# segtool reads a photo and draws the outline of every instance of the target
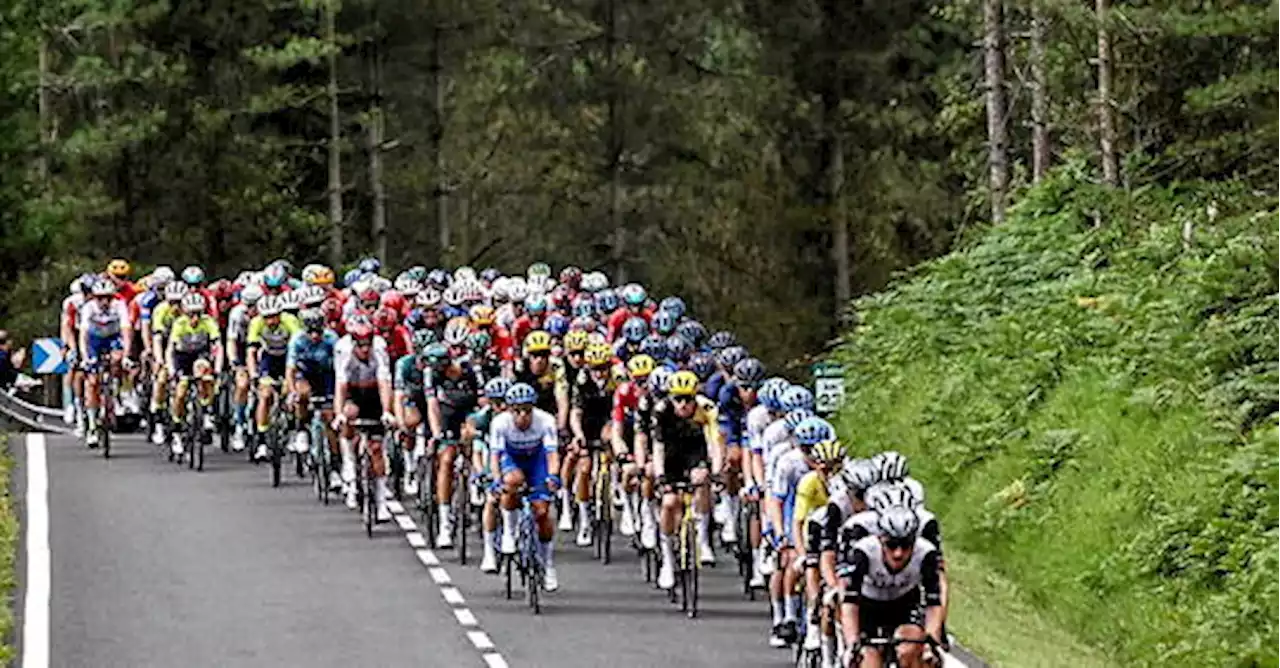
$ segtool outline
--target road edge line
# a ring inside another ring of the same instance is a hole
[[[25,534],[26,572],[24,592],[22,652],[21,668],[48,668],[50,660],[50,627],[51,559],[49,540],[49,489],[46,436],[41,433],[29,433],[25,435],[26,504],[26,530]]]

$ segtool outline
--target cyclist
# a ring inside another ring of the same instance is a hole
[[[759,502],[767,485],[764,457],[764,434],[769,426],[783,417],[780,399],[781,392],[790,385],[787,381],[779,377],[774,377],[765,381],[757,392],[758,403],[747,412],[747,435],[749,446],[749,460],[743,468],[744,478],[744,498],[749,501]],[[758,513],[751,521],[749,540],[752,552],[752,575],[748,585],[754,588],[764,587],[766,571],[762,535],[761,517]]]
[[[515,366],[512,380],[517,383],[522,383],[534,388],[537,395],[536,405],[540,409],[554,415],[557,409],[555,391],[556,371],[551,358],[551,340],[548,332],[536,330],[529,333],[523,340],[523,355]]]
[[[497,506],[497,496],[491,487],[485,488],[486,482],[494,482],[494,472],[490,467],[488,440],[493,419],[506,409],[506,393],[513,383],[504,377],[496,377],[487,381],[484,388],[484,402],[468,416],[463,428],[463,441],[472,454],[472,471],[473,505],[478,500],[483,504],[482,519],[483,555],[480,570],[486,573],[496,573],[498,568],[496,539],[498,527]],[[482,499],[475,497],[478,492]]]
[[[397,419],[404,430],[406,437],[412,444],[403,448],[406,470],[404,493],[416,496],[420,482],[417,478],[417,458],[426,452],[426,430],[422,412],[428,408],[425,392],[425,370],[429,364],[427,350],[434,342],[434,334],[429,330],[414,332],[413,341],[414,353],[402,356],[395,362],[393,388],[393,404]]]
[[[257,443],[254,458],[261,462],[269,457],[266,439],[272,407],[276,397],[276,385],[284,379],[289,342],[302,328],[295,315],[284,312],[284,298],[268,296],[260,300],[257,315],[251,320],[246,338],[248,349],[248,365],[251,377],[257,386],[258,394],[255,416],[256,424],[255,439]],[[308,449],[305,431],[300,431],[294,439],[293,447],[296,452],[304,452]]]
[[[356,475],[355,427],[353,422],[357,420],[380,420],[384,426],[396,424],[392,408],[392,379],[385,341],[376,335],[367,318],[355,317],[347,325],[348,332],[335,346],[335,376],[334,407],[342,407],[335,419],[335,427],[339,434],[339,447],[341,458],[341,474],[347,508],[354,509],[358,506],[354,482]],[[366,445],[369,450],[374,479],[374,499],[377,521],[384,522],[391,518],[386,504],[387,493],[385,459],[382,455],[381,431],[373,429]]]
[[[586,331],[574,329],[566,334],[563,341],[563,356],[558,363],[553,363],[555,378],[556,415],[558,432],[562,440],[569,440],[571,436],[569,419],[577,387],[576,381],[578,372],[584,368],[584,359],[586,350],[589,344],[589,336]],[[571,490],[567,487],[559,490],[560,498],[559,527],[561,531],[571,531],[573,527],[573,516],[571,504]],[[572,479],[576,469],[576,455],[571,447],[561,460],[561,468],[558,472],[563,479]]]
[[[502,510],[502,527],[500,547],[503,554],[512,555],[517,551],[516,534],[520,504],[519,491],[526,483],[531,491],[529,496],[537,528],[540,556],[545,569],[545,589],[556,592],[559,585],[554,563],[554,528],[549,513],[549,502],[560,483],[559,477],[551,472],[559,470],[557,429],[552,414],[536,407],[537,392],[527,383],[516,383],[507,391],[506,400],[509,410],[494,418],[490,431],[491,470],[500,471],[502,494],[500,502]]]
[[[869,668],[879,668],[885,661],[880,647],[863,646],[864,639],[889,639],[900,641],[894,648],[898,665],[904,668],[921,668],[932,663],[925,659],[922,642],[941,643],[945,612],[942,602],[940,557],[935,545],[919,536],[919,519],[914,511],[904,506],[890,506],[881,511],[877,519],[878,534],[864,537],[841,551],[838,570],[843,580],[839,595],[841,628],[846,647],[845,664]]]
[[[643,321],[646,332],[654,314],[653,309],[647,307],[648,296],[646,290],[640,285],[636,283],[629,283],[621,288],[620,293],[622,306],[607,314],[602,314],[606,319],[605,323],[610,340],[617,340],[623,331],[623,327],[635,319]],[[645,335],[641,334],[636,340],[637,344]]]
[[[169,378],[166,352],[169,333],[173,324],[181,313],[181,300],[189,291],[186,283],[174,281],[165,287],[164,301],[153,310],[151,328],[152,350],[156,351],[157,367],[154,371],[151,405],[152,442],[158,446],[164,445],[167,440],[165,429],[170,422],[166,414],[168,382]]]
[[[584,357],[584,368],[578,370],[574,379],[573,403],[569,420],[573,438],[570,452],[566,458],[576,461],[572,483],[579,516],[579,529],[576,542],[579,547],[591,546],[593,540],[591,515],[592,467],[595,454],[603,450],[603,444],[611,442],[610,428],[611,402],[615,387],[610,368],[612,359],[611,348],[605,343],[588,344]],[[597,475],[609,475],[609,467],[604,467]],[[596,499],[596,503],[611,503],[613,499]]]
[[[710,543],[710,504],[709,475],[719,472],[723,456],[714,404],[697,394],[698,379],[691,371],[679,371],[669,377],[666,397],[655,404],[650,419],[650,433],[655,478],[662,493],[659,543],[662,559],[658,580],[659,588],[670,589],[674,586],[674,564],[673,535],[685,511],[682,497],[670,486],[675,483],[686,483],[694,486],[694,509],[699,557],[702,564],[712,564],[715,560]]]
[[[331,403],[335,387],[334,358],[336,345],[339,339],[337,333],[327,327],[324,314],[319,309],[308,309],[301,312],[300,319],[302,330],[290,339],[285,368],[285,382],[289,392],[297,397],[295,404],[295,416],[299,425],[308,425],[311,420],[311,401],[313,397],[322,398],[321,419],[325,427],[326,446],[332,451],[335,440],[330,426],[333,419],[333,407]],[[339,489],[341,481],[336,471],[331,471],[327,483],[331,489]]]
[[[453,497],[454,475],[454,461],[458,454],[458,443],[466,418],[475,408],[484,381],[466,358],[453,356],[443,344],[435,343],[426,347],[427,366],[423,374],[423,384],[428,410],[428,422],[431,433],[429,454],[437,457],[435,493],[439,516],[439,529],[436,536],[436,547],[448,548],[453,546],[453,534],[451,501]]]
[[[97,368],[99,364],[108,364],[112,376],[118,378],[121,365],[131,364],[132,328],[125,303],[117,297],[118,287],[110,281],[103,279],[95,282],[91,288],[91,298],[79,310],[79,349],[81,365],[87,372],[85,387],[87,422],[86,443],[90,448],[98,446],[100,435],[98,431],[102,417],[99,413],[101,389],[98,385]]]
[[[63,376],[63,399],[64,411],[63,420],[68,424],[74,424],[77,437],[83,436],[83,372],[78,362],[79,339],[79,312],[86,300],[85,294],[91,289],[93,278],[86,275],[74,279],[70,285],[70,293],[61,303],[60,336],[70,371]]]
[[[638,529],[639,519],[637,515],[640,507],[640,479],[642,471],[635,458],[636,450],[633,446],[636,442],[640,402],[646,397],[648,380],[657,365],[649,355],[637,354],[627,364],[629,378],[614,389],[611,416],[611,444],[614,456],[621,464],[621,486],[627,498],[624,504],[620,524],[620,534],[626,537],[634,536]]]
[[[201,405],[207,408],[213,404],[214,374],[221,373],[223,362],[221,335],[215,318],[208,314],[208,306],[203,295],[198,292],[190,292],[181,298],[182,315],[175,318],[168,335],[166,358],[169,376],[179,378],[174,398],[170,403],[173,431],[172,451],[176,456],[184,453],[182,430],[190,378],[195,377],[198,383],[197,398]],[[214,429],[214,417],[211,411],[206,411],[201,429],[207,434]]]
[[[837,439],[821,440],[810,448],[810,461],[813,469],[802,476],[796,487],[791,523],[791,535],[795,537],[793,567],[803,570],[804,578],[802,585],[808,610],[818,610],[820,593],[818,561],[821,550],[821,518],[814,515],[825,515],[827,507],[833,496],[845,496],[842,484],[834,485],[843,464],[843,448]],[[822,629],[816,624],[808,624],[805,639],[805,649],[818,649]],[[833,494],[832,486],[838,487]],[[837,504],[849,505],[842,501]]]
[[[248,432],[247,418],[248,396],[250,385],[250,375],[248,367],[248,346],[247,339],[250,323],[258,315],[257,306],[264,296],[263,290],[257,284],[248,284],[241,290],[239,303],[232,308],[229,315],[226,335],[227,359],[233,371],[234,381],[232,397],[234,433],[231,440],[233,449],[240,451],[244,449]]]
[[[725,467],[726,489],[721,498],[721,538],[727,545],[737,542],[737,519],[739,511],[739,491],[744,458],[744,447],[747,443],[747,414],[756,403],[756,390],[764,378],[765,372],[763,364],[755,358],[748,357],[737,362],[732,369],[731,380],[725,383],[713,398],[718,404],[719,426],[727,451]]]

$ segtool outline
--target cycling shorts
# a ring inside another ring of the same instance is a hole
[[[348,386],[346,401],[355,405],[358,410],[357,420],[381,420],[382,410],[381,398],[377,387],[354,387]],[[383,430],[379,426],[371,432],[381,434]]]
[[[97,337],[89,333],[88,338],[89,356],[92,358],[102,358],[117,350],[121,350],[123,346],[121,338],[119,334],[109,337]]]
[[[691,483],[690,472],[695,468],[709,468],[709,458],[705,445],[701,448],[692,448],[687,450],[673,449],[668,448],[665,453],[664,464],[664,479],[669,483]]]
[[[258,358],[258,372],[260,377],[265,378],[270,378],[276,380],[281,380],[285,377],[286,357],[282,355],[278,356],[269,355],[264,353]]]
[[[192,376],[194,372],[194,365],[196,361],[206,356],[206,352],[180,352],[174,351],[174,360],[176,368],[179,378],[186,378]]]
[[[308,363],[304,361],[297,361],[295,365],[295,372],[311,386],[311,393],[313,397],[324,397],[333,398],[336,378],[332,367]]]
[[[505,451],[501,454],[500,461],[501,474],[504,475],[509,472],[518,469],[523,473],[527,484],[532,491],[529,497],[531,501],[551,501],[552,496],[547,484],[549,476],[546,453],[540,450],[527,455],[518,454],[514,455],[510,451]]]
[[[918,587],[897,599],[884,601],[860,597],[858,599],[860,625],[864,636],[868,638],[891,638],[898,627],[904,625],[922,625],[924,620],[921,592]],[[846,581],[846,585],[852,584]]]

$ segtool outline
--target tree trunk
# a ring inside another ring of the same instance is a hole
[[[989,179],[992,219],[993,224],[1002,224],[1005,218],[1005,200],[1008,182],[1007,134],[1005,122],[1006,110],[1004,75],[1005,66],[1003,12],[1003,0],[983,0],[984,32],[984,51],[987,121],[989,148]]]
[[[331,48],[328,58],[329,79],[328,85],[329,119],[328,163],[328,188],[330,235],[330,262],[336,269],[341,265],[344,254],[343,241],[343,217],[341,161],[341,127],[339,115],[336,26],[336,9],[334,1],[326,5],[326,40]]]
[[[823,4],[824,38],[828,68],[825,88],[822,92],[821,129],[824,144],[822,174],[823,211],[831,230],[831,252],[835,275],[833,290],[835,321],[845,325],[848,304],[852,296],[852,287],[849,231],[842,200],[845,173],[842,135],[838,124],[840,103],[843,91],[840,62],[837,55],[840,51],[842,26],[839,0],[825,0]]]
[[[609,125],[607,155],[609,176],[608,199],[608,221],[614,236],[612,246],[612,260],[614,267],[614,280],[617,285],[625,284],[627,280],[625,261],[627,240],[627,232],[621,220],[620,202],[621,192],[622,129],[619,73],[616,61],[617,39],[616,0],[609,0],[606,4],[607,20],[607,42],[608,102]]]
[[[1113,186],[1118,185],[1118,166],[1115,148],[1115,130],[1111,96],[1113,69],[1111,45],[1108,26],[1109,18],[1110,0],[1096,0],[1097,37],[1098,47],[1097,59],[1098,75],[1098,92],[1097,109],[1099,124],[1099,141],[1104,183]]]
[[[382,147],[384,139],[384,120],[382,103],[380,34],[375,36],[371,45],[369,63],[369,77],[371,89],[371,103],[367,130],[368,148],[368,174],[372,196],[372,208],[371,231],[375,255],[385,266],[388,262],[387,250],[386,194],[382,176]]]
[[[1047,87],[1045,34],[1046,30],[1046,21],[1042,4],[1043,0],[1031,0],[1030,67],[1032,79],[1031,94],[1033,182],[1038,183],[1042,180],[1049,167],[1051,159],[1048,122],[1049,101]]]
[[[449,257],[452,243],[448,207],[448,186],[443,148],[444,120],[444,89],[442,57],[442,41],[444,34],[437,17],[433,33],[429,68],[431,75],[431,106],[430,149],[432,157],[434,177],[433,192],[441,258]]]
[[[48,39],[42,30],[39,45],[38,59],[39,77],[38,102],[38,118],[39,150],[37,160],[37,169],[43,195],[48,193],[49,166],[48,159],[50,147],[50,124],[49,65]]]

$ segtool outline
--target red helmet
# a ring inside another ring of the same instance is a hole
[[[362,303],[379,303],[380,299],[379,293],[372,288],[367,288],[358,293],[358,301]]]
[[[208,286],[211,293],[218,301],[226,301],[233,297],[236,290],[235,285],[226,279],[221,279]]]
[[[328,298],[322,303],[321,308],[327,321],[331,322],[335,322],[341,319],[343,308],[341,303],[338,299],[332,298]]]
[[[559,283],[566,285],[575,290],[579,287],[583,275],[582,270],[575,266],[567,266],[559,273]]]
[[[372,340],[374,333],[374,329],[368,322],[362,319],[354,319],[348,323],[347,330],[353,340],[360,341]]]
[[[394,290],[390,290],[382,294],[381,299],[381,306],[393,310],[397,313],[401,313],[405,310],[406,300],[401,292]]]
[[[373,325],[380,331],[386,331],[395,327],[398,323],[398,313],[391,308],[384,306],[375,311],[372,318]]]

